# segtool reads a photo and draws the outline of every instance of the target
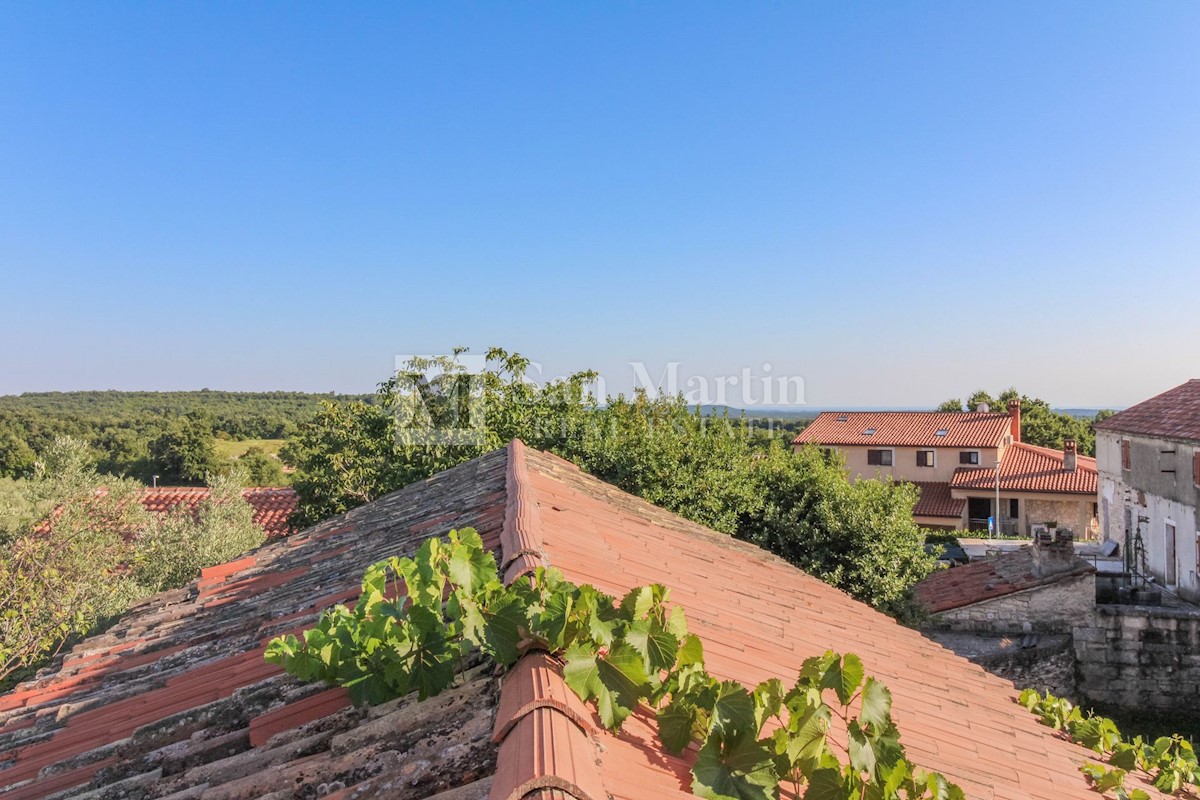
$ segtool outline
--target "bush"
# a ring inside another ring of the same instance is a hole
[[[235,469],[227,474],[210,478],[211,494],[193,509],[182,504],[152,520],[137,541],[134,562],[134,578],[148,593],[184,585],[199,575],[203,568],[228,561],[261,544],[265,537],[263,531],[253,520],[253,509],[242,497],[241,488],[245,480],[245,473]]]

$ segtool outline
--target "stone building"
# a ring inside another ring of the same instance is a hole
[[[1194,379],[1096,424],[1101,536],[1120,545],[1131,570],[1151,577],[1169,590],[1191,601],[1200,600],[1200,521],[1197,516],[1200,503],[1200,380]]]
[[[931,625],[939,629],[996,634],[1049,633],[1070,633],[1074,626],[1089,618],[1095,604],[1095,567],[1075,555],[1072,534],[1061,528],[1055,532],[1039,532],[1032,547],[975,561],[967,565],[935,572],[916,586],[916,599],[931,616]]]

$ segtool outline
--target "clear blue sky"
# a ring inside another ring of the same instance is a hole
[[[1061,405],[1126,405],[1200,373],[1200,3],[456,3],[394,4],[29,2],[0,5],[0,393],[73,388],[369,390],[391,370],[395,354],[501,344],[544,362],[546,374],[597,366],[616,390],[633,385],[632,360],[656,374],[680,361],[680,377],[762,372],[803,377],[811,405],[928,405],[975,388],[1013,385]]]

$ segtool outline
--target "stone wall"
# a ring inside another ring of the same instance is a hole
[[[945,630],[1016,634],[1032,632],[1043,633],[1069,633],[1074,625],[1090,616],[1095,600],[1095,574],[1086,574],[954,609],[932,615],[931,625]]]
[[[1088,622],[1082,622],[1073,630],[1078,683],[1082,692],[1092,699],[1125,707],[1171,710],[1183,707],[1196,708],[1200,701],[1200,613],[1178,609],[1104,605],[1096,607]]]

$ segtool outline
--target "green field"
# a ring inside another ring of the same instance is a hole
[[[232,460],[236,459],[253,447],[257,447],[270,455],[278,457],[279,452],[286,442],[286,439],[250,439],[239,441],[216,439],[215,443],[216,451],[220,457]]]

